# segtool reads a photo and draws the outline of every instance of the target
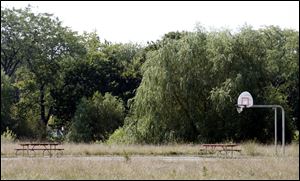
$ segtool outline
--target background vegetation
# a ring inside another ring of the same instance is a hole
[[[115,44],[105,40],[101,42],[97,33],[93,32],[80,35],[63,25],[59,19],[47,13],[34,14],[30,8],[20,9],[1,8],[1,134],[11,133],[18,139],[35,139],[44,140],[57,137],[61,140],[80,142],[101,141],[111,143],[139,143],[158,144],[174,142],[185,143],[217,142],[232,141],[237,142],[255,140],[264,143],[273,142],[274,134],[274,112],[270,109],[248,109],[239,114],[235,110],[236,99],[240,93],[247,90],[252,94],[255,104],[278,104],[283,106],[286,112],[286,140],[291,143],[295,131],[299,129],[299,31],[270,26],[255,30],[250,26],[244,26],[234,33],[228,30],[207,31],[204,27],[196,26],[194,32],[167,32],[161,39],[143,46],[135,44]],[[281,114],[278,110],[278,136],[280,141],[281,131]]]

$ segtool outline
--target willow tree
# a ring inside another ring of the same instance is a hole
[[[233,34],[226,30],[209,32],[201,31],[188,33],[175,39],[166,39],[158,46],[150,51],[142,68],[143,72],[143,79],[132,102],[131,111],[125,122],[125,126],[117,130],[111,137],[111,142],[118,141],[119,136],[123,142],[162,143],[172,141],[195,142],[217,142],[233,140],[238,141],[253,139],[263,142],[269,142],[274,136],[273,119],[274,113],[269,110],[255,110],[250,109],[239,115],[236,111],[235,106],[238,95],[243,91],[247,90],[251,92],[257,104],[279,104],[284,106],[287,112],[297,104],[293,101],[289,102],[288,97],[292,96],[296,97],[298,78],[294,75],[298,72],[295,66],[297,62],[298,52],[295,32],[285,31],[270,27],[260,30],[255,30],[248,26],[243,26],[238,33]],[[291,137],[292,124],[290,114],[287,114],[288,125],[286,130],[288,141]],[[271,39],[275,45],[269,44]],[[281,63],[285,67],[280,67]]]
[[[170,39],[164,42],[164,46],[160,49],[149,52],[147,59],[142,68],[143,74],[143,79],[131,106],[132,116],[126,120],[126,124],[130,125],[135,134],[137,140],[142,142],[151,143],[159,143],[173,140],[192,141],[198,134],[201,124],[200,120],[204,118],[205,109],[209,109],[206,104],[205,97],[210,77],[208,76],[210,68],[207,64],[205,45],[206,45],[206,35],[202,32],[188,34],[178,40]]]

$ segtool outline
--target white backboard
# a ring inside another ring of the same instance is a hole
[[[250,93],[246,91],[245,91],[241,93],[238,98],[238,103],[237,101],[238,106],[242,106],[249,107],[253,106],[253,99]]]

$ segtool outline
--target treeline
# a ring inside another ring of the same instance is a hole
[[[247,90],[252,94],[255,104],[278,104],[283,106],[286,112],[286,139],[291,142],[295,130],[299,130],[299,31],[271,26],[255,30],[249,26],[242,27],[236,34],[226,30],[208,31],[197,25],[195,32],[168,32],[161,39],[143,46],[135,44],[119,44],[101,40],[95,32],[81,35],[62,25],[61,21],[49,13],[34,14],[30,8],[20,9],[1,8],[1,134],[8,129],[13,131],[19,139],[59,139],[67,141],[84,142],[102,141],[112,143],[141,143],[158,144],[174,142],[211,142],[256,140],[264,143],[274,141],[274,111],[266,109],[247,109],[238,115],[235,106],[238,95]],[[278,138],[281,134],[281,114],[278,110]]]

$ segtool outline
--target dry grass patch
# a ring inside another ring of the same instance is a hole
[[[226,159],[217,157],[211,158],[199,154],[199,149],[200,145],[166,145],[162,146],[146,145],[117,145],[95,144],[71,144],[67,143],[60,146],[65,149],[63,157],[56,158],[56,157],[51,158],[39,156],[35,157],[15,157],[15,153],[14,148],[20,147],[18,142],[13,143],[1,143],[1,179],[299,179],[299,144],[286,145],[286,156],[275,156],[275,149],[273,145],[264,145],[256,144],[250,145],[247,143],[241,145],[242,153],[235,155],[234,159]],[[158,155],[164,156],[167,155],[175,156],[184,155],[196,155],[195,159],[189,159],[185,160],[179,159],[158,159]],[[102,155],[119,156],[118,159],[103,159]],[[133,155],[147,155],[152,157],[138,157]],[[278,151],[281,152],[281,147],[278,145]]]
[[[235,159],[229,159],[207,158],[199,159],[194,161],[190,160],[162,160],[154,158],[149,159],[141,157],[137,158],[132,156],[130,160],[122,159],[107,160],[88,157],[51,158],[39,158],[13,158],[1,160],[1,179],[299,179],[299,158],[286,157],[282,158],[267,157],[263,158]]]
[[[165,145],[161,146],[153,145],[118,145],[96,144],[85,144],[63,143],[65,144],[58,146],[64,148],[64,155],[79,156],[91,156],[114,155],[124,155],[124,153],[131,155],[199,155],[199,145]],[[14,149],[21,146],[16,143],[8,143],[2,144],[1,142],[1,156],[10,157],[14,157],[15,153]]]

